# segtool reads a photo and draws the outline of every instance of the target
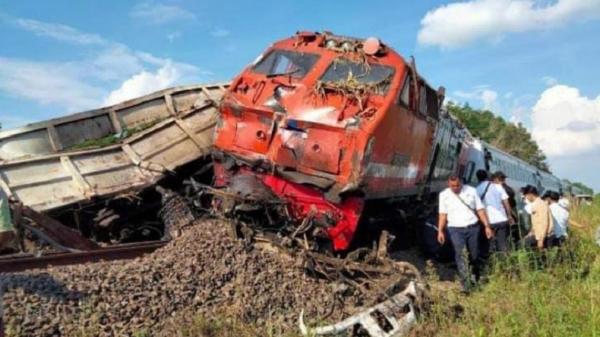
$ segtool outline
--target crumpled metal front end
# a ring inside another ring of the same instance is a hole
[[[217,197],[212,201],[212,206],[215,211],[223,215],[235,217],[249,215],[253,212],[264,213],[268,218],[277,214],[281,217],[284,223],[304,223],[319,230],[314,235],[329,237],[333,251],[344,251],[350,247],[359,222],[361,212],[364,206],[364,201],[358,197],[349,197],[339,202],[332,202],[327,199],[324,192],[296,181],[306,182],[301,177],[285,174],[281,176],[257,167],[237,166],[232,157],[228,156],[221,156],[214,164],[215,179],[214,188],[210,187],[210,193]],[[276,224],[275,219],[268,219],[271,226]]]

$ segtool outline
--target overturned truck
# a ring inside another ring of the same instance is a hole
[[[173,179],[173,184],[181,183],[175,173],[186,169],[192,174],[202,167],[203,161],[210,153],[218,104],[228,84],[208,84],[171,88],[115,105],[0,132],[0,187],[11,198],[19,201],[27,211],[29,220],[34,217],[40,230],[67,247],[82,248],[64,237],[71,234],[51,219],[56,219],[81,233],[85,237],[102,244],[162,239],[166,234],[160,211],[169,197],[168,191],[153,188],[157,182]]]

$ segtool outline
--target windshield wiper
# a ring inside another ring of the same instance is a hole
[[[280,73],[267,74],[266,77],[269,78],[292,75],[300,71],[300,69],[299,68],[292,71],[291,71]]]

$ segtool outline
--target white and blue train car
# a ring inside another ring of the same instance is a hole
[[[479,170],[485,170],[491,174],[497,171],[502,171],[507,176],[506,183],[517,191],[521,188],[527,185],[537,186],[540,191],[553,188],[558,192],[561,180],[547,173],[542,181],[540,170],[526,162],[494,147],[487,143],[477,139],[473,139],[469,141],[467,160],[463,174],[463,178],[467,183],[475,186],[477,184],[476,173]],[[558,181],[558,186],[554,183]]]

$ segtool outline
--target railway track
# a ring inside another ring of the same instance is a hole
[[[17,254],[4,256],[0,256],[0,273],[20,272],[32,269],[43,269],[52,266],[58,266],[106,261],[123,260],[136,258],[152,252],[166,245],[168,241],[151,241],[149,242],[143,242],[127,244],[122,244],[115,246],[85,251],[71,252],[49,253],[39,256],[32,254]]]

